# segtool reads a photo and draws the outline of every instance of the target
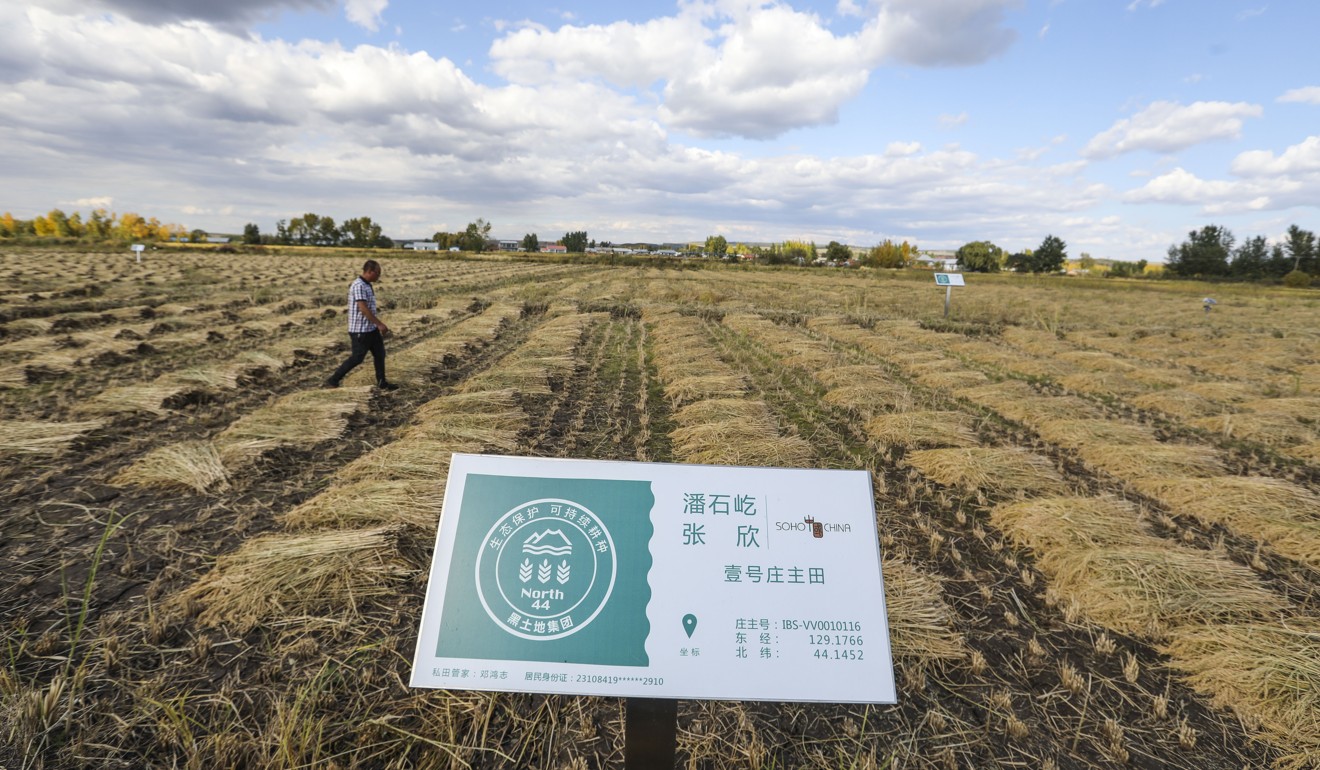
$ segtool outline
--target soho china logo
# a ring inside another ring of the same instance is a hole
[[[537,641],[552,640],[568,636],[587,626],[603,609],[613,591],[618,569],[615,546],[608,530],[592,511],[570,500],[546,498],[523,503],[499,517],[482,542],[475,565],[477,594],[485,611],[504,631],[520,638]]]

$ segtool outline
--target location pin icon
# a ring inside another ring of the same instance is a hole
[[[691,638],[697,626],[697,619],[695,615],[691,614],[686,614],[682,620],[683,625],[688,637]]]

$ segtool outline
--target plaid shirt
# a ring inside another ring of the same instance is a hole
[[[369,321],[360,311],[357,305],[358,300],[365,301],[372,314],[376,315],[376,303],[374,291],[370,284],[360,277],[351,284],[348,295],[348,330],[350,334],[371,332],[377,330],[377,326]]]

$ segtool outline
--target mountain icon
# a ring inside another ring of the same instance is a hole
[[[522,546],[522,552],[537,555],[567,556],[572,554],[572,544],[560,529],[540,531],[528,538]]]

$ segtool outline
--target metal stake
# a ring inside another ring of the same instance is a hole
[[[677,722],[677,700],[666,699],[626,698],[625,703],[625,765],[625,770],[674,770],[675,764]]]

